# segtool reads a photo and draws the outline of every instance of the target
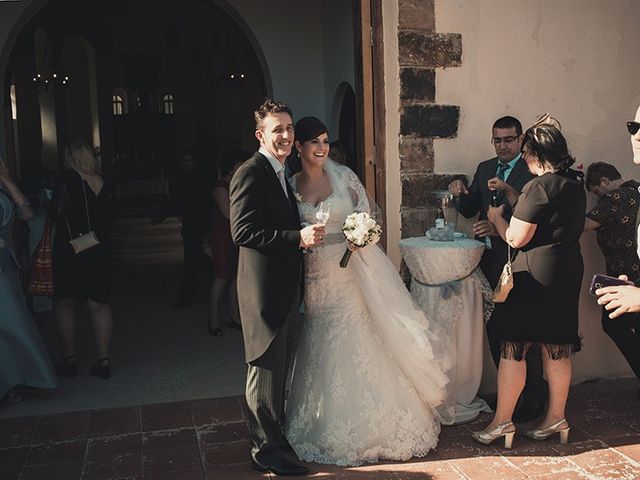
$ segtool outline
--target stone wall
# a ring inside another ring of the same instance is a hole
[[[442,175],[434,172],[433,138],[451,138],[457,135],[459,119],[459,106],[435,104],[436,68],[460,66],[462,61],[462,39],[459,33],[436,33],[435,28],[435,17],[434,0],[400,0],[398,34],[400,77],[400,125],[399,148],[401,175],[401,220],[402,238],[422,235],[433,222],[435,213],[429,205],[429,192],[446,189],[449,182],[464,175]]]

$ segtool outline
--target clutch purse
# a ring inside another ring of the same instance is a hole
[[[76,254],[98,245],[100,242],[97,237],[94,231],[92,230],[87,233],[73,239],[69,241],[73,249]]]
[[[508,250],[508,261],[504,266],[497,285],[494,291],[493,299],[494,303],[504,303],[508,296],[514,285],[514,281],[512,267],[511,247],[509,245]]]
[[[77,254],[95,246],[99,244],[100,242],[92,228],[91,223],[85,184],[81,175],[80,181],[81,181],[84,197],[85,207],[87,220],[87,224],[89,228],[89,232],[85,234],[80,234],[78,237],[74,238],[72,232],[68,219],[66,222],[70,240],[69,241],[75,253]]]

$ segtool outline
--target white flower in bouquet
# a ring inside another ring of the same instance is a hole
[[[367,212],[357,212],[351,214],[346,218],[342,228],[343,233],[348,241],[358,247],[364,247],[379,242],[382,231],[381,227]],[[340,267],[345,268],[353,251],[347,249],[340,262]]]

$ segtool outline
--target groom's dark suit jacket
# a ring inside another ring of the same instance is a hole
[[[468,189],[469,195],[460,195],[458,209],[461,214],[469,219],[479,213],[479,220],[487,220],[487,212],[491,202],[490,191],[487,184],[489,179],[495,177],[499,159],[496,157],[479,163],[471,184]],[[500,236],[491,236],[492,251],[487,251],[484,260],[481,264],[482,270],[493,288],[496,284],[507,258],[507,246]],[[519,158],[505,181],[519,192],[534,177],[529,171],[523,158]],[[512,209],[501,191],[498,197],[500,203],[505,205],[504,217],[509,220],[512,214]]]
[[[230,182],[230,221],[233,241],[240,247],[237,283],[240,311],[244,337],[246,361],[250,363],[263,355],[294,307],[298,307],[300,300],[302,269],[302,254],[300,248],[300,221],[295,198],[288,184],[289,198],[284,192],[275,172],[266,157],[257,152],[240,167]]]

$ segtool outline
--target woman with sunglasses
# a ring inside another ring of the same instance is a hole
[[[628,332],[626,336],[628,343],[627,350],[631,356],[627,358],[630,364],[639,362],[637,345],[640,344],[640,332],[637,327],[640,322],[639,317],[637,314],[640,310],[640,288],[635,286],[626,286],[615,286],[607,287],[596,290],[596,294],[599,296],[598,303],[604,306],[605,310],[609,312],[609,318],[613,321],[625,322],[628,327]],[[640,106],[637,110],[634,121],[627,122],[627,129],[630,136],[633,154],[633,160],[635,164],[640,164]],[[640,227],[639,225],[637,244],[640,244]],[[627,275],[621,275],[620,278],[626,280],[628,279]],[[634,313],[637,315],[625,315],[621,318],[622,314]],[[640,257],[640,246],[637,251]],[[638,395],[640,399],[640,390]]]
[[[575,162],[568,150],[565,138],[555,126],[544,122],[525,131],[521,154],[534,177],[523,189],[515,204],[512,218],[509,223],[502,216],[503,206],[489,208],[488,217],[504,240],[517,252],[513,261],[514,285],[504,304],[496,304],[497,330],[501,345],[501,358],[498,370],[498,396],[495,417],[484,430],[473,434],[473,439],[486,445],[504,436],[506,448],[510,448],[515,434],[512,413],[525,383],[526,371],[525,356],[529,350],[535,349],[541,351],[544,372],[549,384],[549,405],[545,416],[540,424],[525,434],[536,440],[543,440],[559,432],[561,444],[568,442],[569,426],[565,418],[565,408],[571,380],[571,354],[581,349],[578,331],[578,308],[583,269],[579,240],[583,229],[586,198],[582,183],[582,174],[568,168]]]

